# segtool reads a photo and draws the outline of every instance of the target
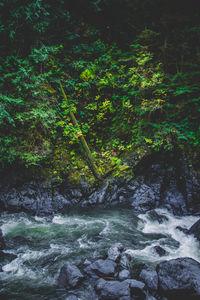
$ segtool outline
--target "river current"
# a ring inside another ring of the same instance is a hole
[[[75,211],[71,210],[68,214],[62,215],[55,215],[51,217],[31,217],[24,213],[11,214],[5,213],[1,214],[0,224],[3,234],[8,245],[17,237],[24,237],[23,245],[18,246],[14,244],[11,249],[4,251],[18,255],[15,259],[9,263],[3,266],[3,272],[0,272],[0,299],[48,300],[65,299],[68,294],[64,291],[57,288],[57,280],[61,266],[66,262],[69,261],[79,266],[83,263],[85,259],[93,257],[104,257],[109,247],[118,242],[122,243],[126,250],[133,258],[133,263],[137,263],[141,262],[155,265],[160,261],[180,257],[191,257],[200,262],[199,244],[192,236],[188,236],[175,227],[190,228],[198,219],[198,217],[192,216],[177,217],[172,215],[166,210],[160,209],[136,216],[132,210],[127,208],[111,209],[96,209]],[[87,285],[74,292],[83,300],[90,300]],[[165,256],[161,257],[154,250],[155,245],[163,248],[166,252]],[[156,218],[157,214],[162,217]]]

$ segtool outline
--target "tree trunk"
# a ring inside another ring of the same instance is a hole
[[[93,174],[97,179],[102,180],[102,175],[100,174],[99,173],[93,157],[90,150],[88,145],[82,133],[79,125],[74,114],[71,110],[69,106],[69,104],[68,100],[67,95],[66,95],[61,82],[60,81],[60,86],[64,99],[66,102],[69,108],[69,112],[71,120],[74,126],[78,127],[80,130],[81,134],[79,137],[81,144],[84,149],[88,160],[89,166]]]

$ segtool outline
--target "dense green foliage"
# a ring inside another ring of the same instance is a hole
[[[130,153],[138,159],[146,153],[163,149],[181,148],[185,151],[199,153],[200,131],[198,120],[200,116],[199,93],[200,65],[200,36],[199,13],[196,0],[186,5],[164,0],[154,1],[104,0],[100,1],[78,0],[71,1],[57,0],[52,1],[42,0],[33,1],[5,0],[0,3],[1,8],[0,21],[1,44],[0,68],[1,74],[0,85],[0,162],[2,167],[15,162],[29,166],[39,166],[59,179],[64,174],[69,173],[72,179],[77,179],[81,176],[92,177],[79,138],[83,134],[94,156],[100,173],[118,176],[128,174],[129,166],[125,158]],[[69,106],[64,100],[58,84],[61,80],[69,101]],[[70,119],[69,110],[73,111],[79,123],[78,127],[73,125]]]

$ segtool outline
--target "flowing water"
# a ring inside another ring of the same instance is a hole
[[[7,242],[11,249],[4,252],[16,254],[17,258],[3,266],[3,272],[0,272],[0,299],[31,299],[38,300],[46,299],[50,300],[61,299],[66,299],[67,292],[57,288],[56,284],[60,268],[67,260],[80,266],[86,258],[105,256],[107,249],[115,243],[120,242],[123,244],[127,252],[133,257],[135,262],[143,262],[151,264],[155,264],[164,259],[168,259],[180,257],[191,257],[200,262],[200,257],[199,244],[192,236],[188,236],[176,228],[178,226],[188,228],[197,221],[198,217],[191,216],[183,217],[175,217],[165,210],[161,209],[137,216],[134,213],[131,209],[124,208],[101,210],[90,210],[72,211],[66,215],[56,215],[52,217],[31,217],[24,213],[12,214],[5,213],[1,215],[0,226]],[[87,284],[75,292],[83,299],[89,299]],[[154,251],[153,247],[158,245],[166,250],[166,255],[161,257]],[[24,236],[23,245],[20,246],[12,242],[16,236]],[[155,217],[155,212],[160,215],[160,219]]]

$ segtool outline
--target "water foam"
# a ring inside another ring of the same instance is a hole
[[[157,220],[152,220],[148,213],[139,215],[140,221],[137,227],[145,234],[159,234],[163,237],[151,241],[151,245],[148,245],[142,249],[138,250],[128,249],[126,252],[132,256],[148,261],[156,262],[164,259],[167,260],[180,257],[190,257],[200,262],[200,258],[199,243],[193,236],[187,235],[183,232],[178,229],[177,226],[188,229],[198,220],[198,217],[192,216],[185,216],[181,217],[172,215],[171,213],[164,209],[156,209],[155,211],[160,215],[167,218],[160,224]],[[153,249],[154,246],[160,246],[166,250],[167,254],[161,258]],[[181,244],[178,248],[168,243],[168,238],[171,238]],[[145,244],[145,242],[142,243]]]

